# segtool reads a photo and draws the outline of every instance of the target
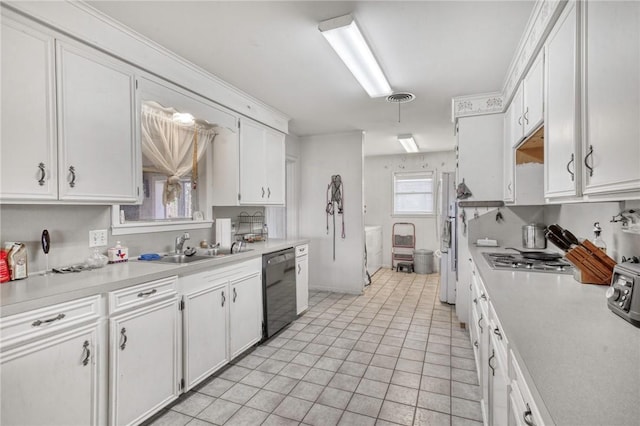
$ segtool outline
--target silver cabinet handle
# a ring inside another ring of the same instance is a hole
[[[495,357],[495,351],[492,351],[492,354],[488,360],[488,365],[490,369],[491,367],[492,372],[492,376],[495,376],[495,368],[491,363],[492,359],[496,358]]]
[[[145,292],[141,292],[137,294],[137,297],[143,298],[141,297],[147,297],[152,295],[156,293],[157,291],[157,289],[152,289],[152,290]]]
[[[567,172],[571,175],[571,181],[573,182],[575,178],[575,173],[570,170],[570,166],[573,162],[574,164],[574,155],[572,152],[570,160],[567,164],[566,168]]]
[[[529,426],[535,426],[534,422],[532,420],[532,411],[528,403],[526,405],[526,410],[523,414],[523,419],[525,423]]]
[[[594,171],[593,162],[591,166],[588,164],[588,160],[593,154],[593,147],[591,144],[589,147],[589,151],[585,157],[584,160],[584,164],[587,168],[589,171],[589,176],[592,177],[593,175],[593,169]]]
[[[91,353],[89,347],[89,341],[87,340],[85,340],[83,346],[83,353],[86,354],[85,357],[82,362],[83,366],[87,366],[88,365]]]
[[[261,187],[262,191],[262,197],[263,199],[265,195],[265,191],[264,187]]]
[[[508,191],[511,192],[512,183],[510,182],[509,181],[508,187]]]
[[[121,330],[120,335],[121,333],[121,338],[122,342],[120,346],[120,349],[123,350],[126,348],[126,343],[127,345],[128,338],[126,334],[126,328],[123,327]]]
[[[525,120],[527,125],[529,124],[528,115],[528,107],[527,107],[523,117],[524,117],[524,121]]]
[[[494,334],[498,336],[500,340],[502,340],[502,336],[500,331],[498,327],[496,327],[493,332],[494,332]]]
[[[474,304],[477,304],[478,303],[477,298],[474,298],[473,300]]]
[[[478,321],[478,325],[480,328],[482,334],[483,332],[483,327],[481,326],[481,322],[483,318],[483,314],[482,313]]]
[[[301,266],[302,265],[298,264],[298,274],[302,273],[301,272]]]
[[[479,341],[475,340],[473,346],[474,344],[474,347],[478,348],[479,346],[478,342]]]
[[[518,119],[518,124],[521,125],[522,125],[522,117],[521,115]]]
[[[75,187],[76,175],[76,171],[74,166],[70,166],[69,169],[69,171],[71,175],[71,179],[69,183],[69,185],[72,189],[73,188]]]
[[[268,194],[267,198],[268,197],[269,199],[271,194],[270,187],[267,188]]]
[[[480,298],[484,299],[486,302],[487,298],[487,297],[484,292],[482,293],[481,294]]]
[[[37,320],[32,323],[32,326],[35,327],[42,326],[40,325],[45,324],[60,320],[62,320],[66,315],[62,313],[54,317],[49,319],[43,320]]]
[[[46,173],[45,164],[41,162],[40,162],[38,166],[40,173],[40,177],[38,181],[38,183],[40,186],[44,186],[46,177]]]
[[[225,296],[224,291],[222,291],[221,296],[221,306],[224,307],[226,301],[226,297]]]
[[[235,286],[233,289],[233,302],[235,303],[237,296],[237,292]]]

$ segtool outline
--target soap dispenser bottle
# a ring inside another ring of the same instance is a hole
[[[602,238],[601,235],[602,230],[600,226],[599,222],[595,222],[593,231],[594,233],[594,238],[592,241],[594,245],[604,252],[606,252],[606,248],[607,250],[606,244]]]

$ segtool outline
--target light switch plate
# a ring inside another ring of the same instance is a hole
[[[93,230],[89,231],[89,247],[96,247],[107,246],[107,229],[101,230]]]

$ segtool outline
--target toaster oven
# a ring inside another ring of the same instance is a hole
[[[611,285],[606,291],[607,303],[608,307],[616,314],[637,327],[640,327],[640,264],[628,263],[622,263],[615,266],[613,273]]]

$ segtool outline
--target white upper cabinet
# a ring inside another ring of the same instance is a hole
[[[58,42],[57,49],[58,102],[59,166],[61,173],[59,188],[61,200],[117,202],[137,202],[140,166],[136,140],[135,81],[133,69],[120,62],[89,48]]]
[[[509,137],[512,147],[517,145],[524,139],[524,135],[523,114],[524,116],[523,101],[524,97],[522,84],[520,84],[514,96],[509,108],[511,111],[510,117],[511,123]]]
[[[578,35],[577,6],[576,2],[570,2],[566,6],[550,34],[545,45],[545,97],[546,103],[544,144],[545,198],[572,197],[578,195],[580,168],[580,162],[577,150],[579,141],[579,104],[578,57]]]
[[[543,120],[544,88],[543,84],[544,76],[544,53],[542,50],[529,70],[522,83],[523,93],[523,114],[522,118],[523,126],[523,132],[524,136],[528,136],[542,124]]]
[[[583,70],[583,157],[584,195],[635,191],[633,198],[640,198],[640,2],[583,2],[583,33],[584,47]]]
[[[15,202],[66,201],[78,203],[137,203],[140,177],[140,159],[136,126],[135,97],[135,81],[133,69],[126,64],[82,44],[71,41],[30,21],[14,18],[2,14],[2,183],[0,197],[3,201]]]
[[[285,149],[284,134],[270,129],[249,119],[241,118],[240,137],[240,204],[257,205],[285,205]]]
[[[503,200],[506,202],[515,202],[514,191],[514,169],[515,165],[514,150],[512,143],[513,115],[515,107],[515,103],[512,103],[507,110],[504,116],[504,150],[503,173]]]
[[[486,200],[503,200],[503,168],[504,136],[503,113],[481,116],[463,117],[458,120],[458,165],[457,184],[464,180],[472,194],[468,201]]]
[[[0,199],[17,201],[26,200],[57,200],[57,165],[55,111],[54,44],[53,36],[2,16],[1,43],[1,60],[2,64],[1,81],[1,116]]]

